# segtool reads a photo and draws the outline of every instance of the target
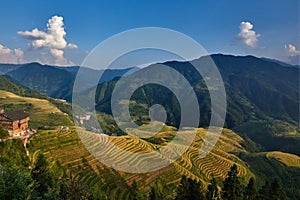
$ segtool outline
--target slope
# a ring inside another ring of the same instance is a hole
[[[219,70],[223,79],[227,96],[227,113],[225,121],[225,126],[236,131],[246,139],[246,137],[253,142],[258,144],[258,149],[266,151],[284,151],[300,155],[299,148],[296,147],[299,145],[299,107],[300,103],[299,98],[299,68],[293,67],[286,67],[273,62],[251,56],[235,56],[218,54],[211,56]],[[174,94],[166,88],[155,84],[148,84],[135,91],[131,98],[130,107],[132,118],[139,124],[147,122],[149,119],[148,115],[150,107],[155,104],[159,104],[163,105],[167,112],[167,124],[177,127],[180,123],[180,106],[178,101]],[[200,68],[210,62],[208,57],[200,57],[202,58],[189,62],[178,62],[174,61],[163,63],[181,73],[190,83],[193,87],[198,99],[200,110],[200,122],[199,127],[205,127],[209,125],[211,109],[209,92],[204,80],[194,68],[193,65]],[[116,83],[116,79],[99,85],[96,92],[96,108],[98,112],[103,112],[107,114],[111,114],[111,95]],[[174,80],[176,78],[165,75],[165,82],[171,82],[175,84],[174,87],[183,90],[180,79]],[[134,74],[128,78],[134,87],[135,78],[139,81],[139,77]],[[151,65],[141,70],[145,72],[156,65]],[[162,77],[161,72],[153,75],[159,79]],[[282,140],[286,141],[284,149],[281,143]],[[266,133],[265,127],[271,127]],[[274,141],[270,146],[269,141]],[[250,152],[253,149],[247,147]],[[279,126],[274,126],[274,122]]]
[[[0,107],[4,108],[6,111],[13,110],[23,110],[29,113],[31,118],[29,125],[32,128],[39,128],[48,129],[55,128],[59,126],[69,126],[72,124],[68,114],[64,113],[47,100],[45,99],[40,99],[28,97],[22,97],[12,93],[0,89]]]
[[[126,73],[130,70],[136,68],[120,69],[110,69],[105,71],[92,69],[85,67],[80,67],[76,66],[72,67],[60,67],[56,66],[42,65],[38,63],[27,63],[29,64],[18,65],[16,68],[12,65],[7,65],[10,67],[5,67],[5,65],[0,66],[5,74],[16,80],[23,85],[33,90],[51,97],[54,98],[65,99],[71,102],[72,96],[73,84],[76,78],[77,73],[80,69],[80,75],[79,80],[84,82],[86,85],[86,87],[94,87],[92,80],[96,80],[100,78],[100,74],[102,76],[98,83],[101,83],[105,81],[109,81]]]

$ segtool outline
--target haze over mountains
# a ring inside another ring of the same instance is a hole
[[[71,102],[71,95],[75,78],[77,73],[79,69],[79,66],[67,67],[63,67],[44,65],[37,63],[30,63],[26,64],[13,65],[7,64],[0,64],[0,74],[9,76],[23,85],[31,89],[54,98],[65,99]],[[101,74],[102,76],[98,83],[101,83],[105,81],[109,81],[117,77],[121,76],[133,68],[114,70],[106,70],[103,74],[103,70],[96,70],[84,67],[81,67],[82,75],[84,75],[80,77],[85,84],[91,84],[88,80],[93,80],[100,77]]]

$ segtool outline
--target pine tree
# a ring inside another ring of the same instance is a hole
[[[188,179],[189,190],[190,192],[189,196],[189,200],[199,200],[204,199],[203,193],[201,187],[201,183],[191,179]]]
[[[237,165],[234,164],[228,173],[227,177],[224,181],[223,184],[222,195],[222,199],[227,200],[241,200],[243,199],[242,190],[242,186],[237,175],[238,175]]]
[[[46,195],[48,191],[57,186],[55,181],[53,175],[49,169],[49,165],[44,155],[43,154],[39,154],[37,157],[34,167],[31,172],[32,177],[36,182],[36,187],[37,195],[39,196],[43,196],[45,193]]]
[[[276,179],[272,182],[271,187],[271,199],[276,200],[285,200],[286,198],[286,196],[282,189],[282,187],[281,182],[277,179]]]
[[[200,200],[204,199],[203,194],[201,188],[201,184],[191,179],[187,179],[186,176],[183,176],[181,180],[180,184],[177,189],[177,194],[175,199],[178,200]]]
[[[255,180],[252,176],[249,180],[248,184],[245,191],[244,198],[246,200],[255,200],[257,197],[257,192],[255,184]]]
[[[141,199],[140,198],[138,191],[138,187],[136,181],[134,180],[131,186],[130,191],[130,199],[135,200]]]
[[[206,195],[206,199],[209,200],[220,200],[219,192],[215,178],[213,177],[210,184],[207,189],[208,189]]]
[[[149,196],[149,200],[158,200],[158,198],[156,194],[156,191],[154,187],[151,187],[151,190]]]
[[[267,180],[260,190],[259,191],[259,196],[258,196],[260,200],[270,199],[271,195],[271,186],[269,181]]]
[[[183,176],[177,189],[177,191],[176,200],[184,200],[188,199],[190,191],[189,190],[188,184],[186,176]]]

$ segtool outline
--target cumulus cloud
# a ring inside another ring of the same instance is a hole
[[[16,64],[24,62],[24,52],[20,49],[11,49],[0,44],[0,63],[5,63]]]
[[[67,60],[67,59],[64,58],[64,51],[59,49],[50,49],[50,51],[51,55],[55,57],[55,63],[58,63],[62,65],[66,65],[69,64]]]
[[[253,29],[253,24],[252,24],[249,22],[241,22],[239,27],[240,29],[240,31],[238,35],[237,34],[237,39],[247,45],[253,48],[255,48],[257,45],[258,39],[261,35],[256,33]]]
[[[285,45],[285,49],[287,50],[288,54],[287,60],[290,64],[299,65],[300,63],[300,52],[296,47],[296,46],[292,44],[287,44],[289,45]]]
[[[290,55],[291,56],[295,56],[300,55],[300,51],[296,49],[296,46],[292,44],[287,44],[289,45],[285,45],[285,49],[287,49],[287,50]]]
[[[51,55],[55,57],[56,64],[64,65],[68,64],[67,59],[64,58],[64,49],[74,49],[78,48],[76,44],[68,43],[65,38],[66,34],[66,32],[64,26],[63,17],[59,16],[54,16],[48,20],[47,26],[47,30],[43,31],[39,30],[36,28],[30,31],[19,31],[18,34],[22,37],[29,40],[32,40],[31,45],[34,48],[45,48],[50,50]]]

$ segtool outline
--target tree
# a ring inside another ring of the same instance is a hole
[[[255,180],[252,176],[249,180],[249,181],[244,194],[244,199],[247,200],[255,200],[257,197],[257,192],[255,184]]]
[[[63,178],[61,181],[60,192],[60,196],[62,199],[71,200],[72,200],[91,199],[93,194],[92,195],[92,190],[86,185],[79,181],[72,178]]]
[[[44,155],[42,154],[38,154],[34,167],[31,172],[32,177],[35,182],[36,180],[36,188],[37,196],[42,197],[43,197],[43,195],[48,193],[49,190],[54,188],[55,186],[55,181],[53,175],[49,169],[48,167],[48,163]]]
[[[5,138],[9,136],[9,135],[8,131],[4,130],[2,126],[0,124],[0,140]]]
[[[30,171],[28,169],[18,168],[20,167],[17,168],[13,166],[5,167],[5,168],[1,166],[0,169],[0,199],[30,199],[32,191],[33,191],[34,187],[34,182],[31,177],[30,175]]]
[[[206,199],[209,200],[220,200],[219,192],[215,178],[213,177],[211,181],[210,186],[209,184],[207,190],[206,195]]]
[[[276,200],[283,200],[287,199],[285,193],[283,191],[281,181],[280,183],[279,179],[276,178],[271,184],[271,199]]]
[[[258,198],[259,197],[258,199],[262,200],[269,199],[271,196],[271,186],[269,181],[267,180],[260,190],[259,189],[259,194]]]
[[[238,175],[238,172],[237,165],[234,164],[230,169],[230,170],[228,173],[227,177],[224,181],[223,184],[222,195],[222,199],[227,200],[242,200],[243,198],[242,190],[242,186],[237,175]]]
[[[177,194],[175,199],[178,200],[199,200],[204,199],[203,194],[201,188],[201,184],[189,178],[187,180],[186,176],[183,176],[179,185],[177,189]]]
[[[134,180],[131,186],[130,191],[130,199],[133,200],[139,200],[140,198],[138,191],[138,186],[135,180]]]
[[[201,189],[201,182],[198,182],[189,178],[190,179],[186,179],[188,180],[189,190],[190,191],[189,200],[199,200],[204,199],[203,193]]]
[[[148,197],[149,200],[159,200],[164,198],[164,194],[162,189],[163,187],[160,182],[156,182],[154,186],[152,186]]]
[[[155,187],[151,187],[151,190],[149,194],[149,200],[158,200],[158,198]]]
[[[183,176],[181,179],[179,186],[177,187],[177,191],[176,200],[183,200],[188,199],[189,195],[189,189],[187,180],[186,176]]]

